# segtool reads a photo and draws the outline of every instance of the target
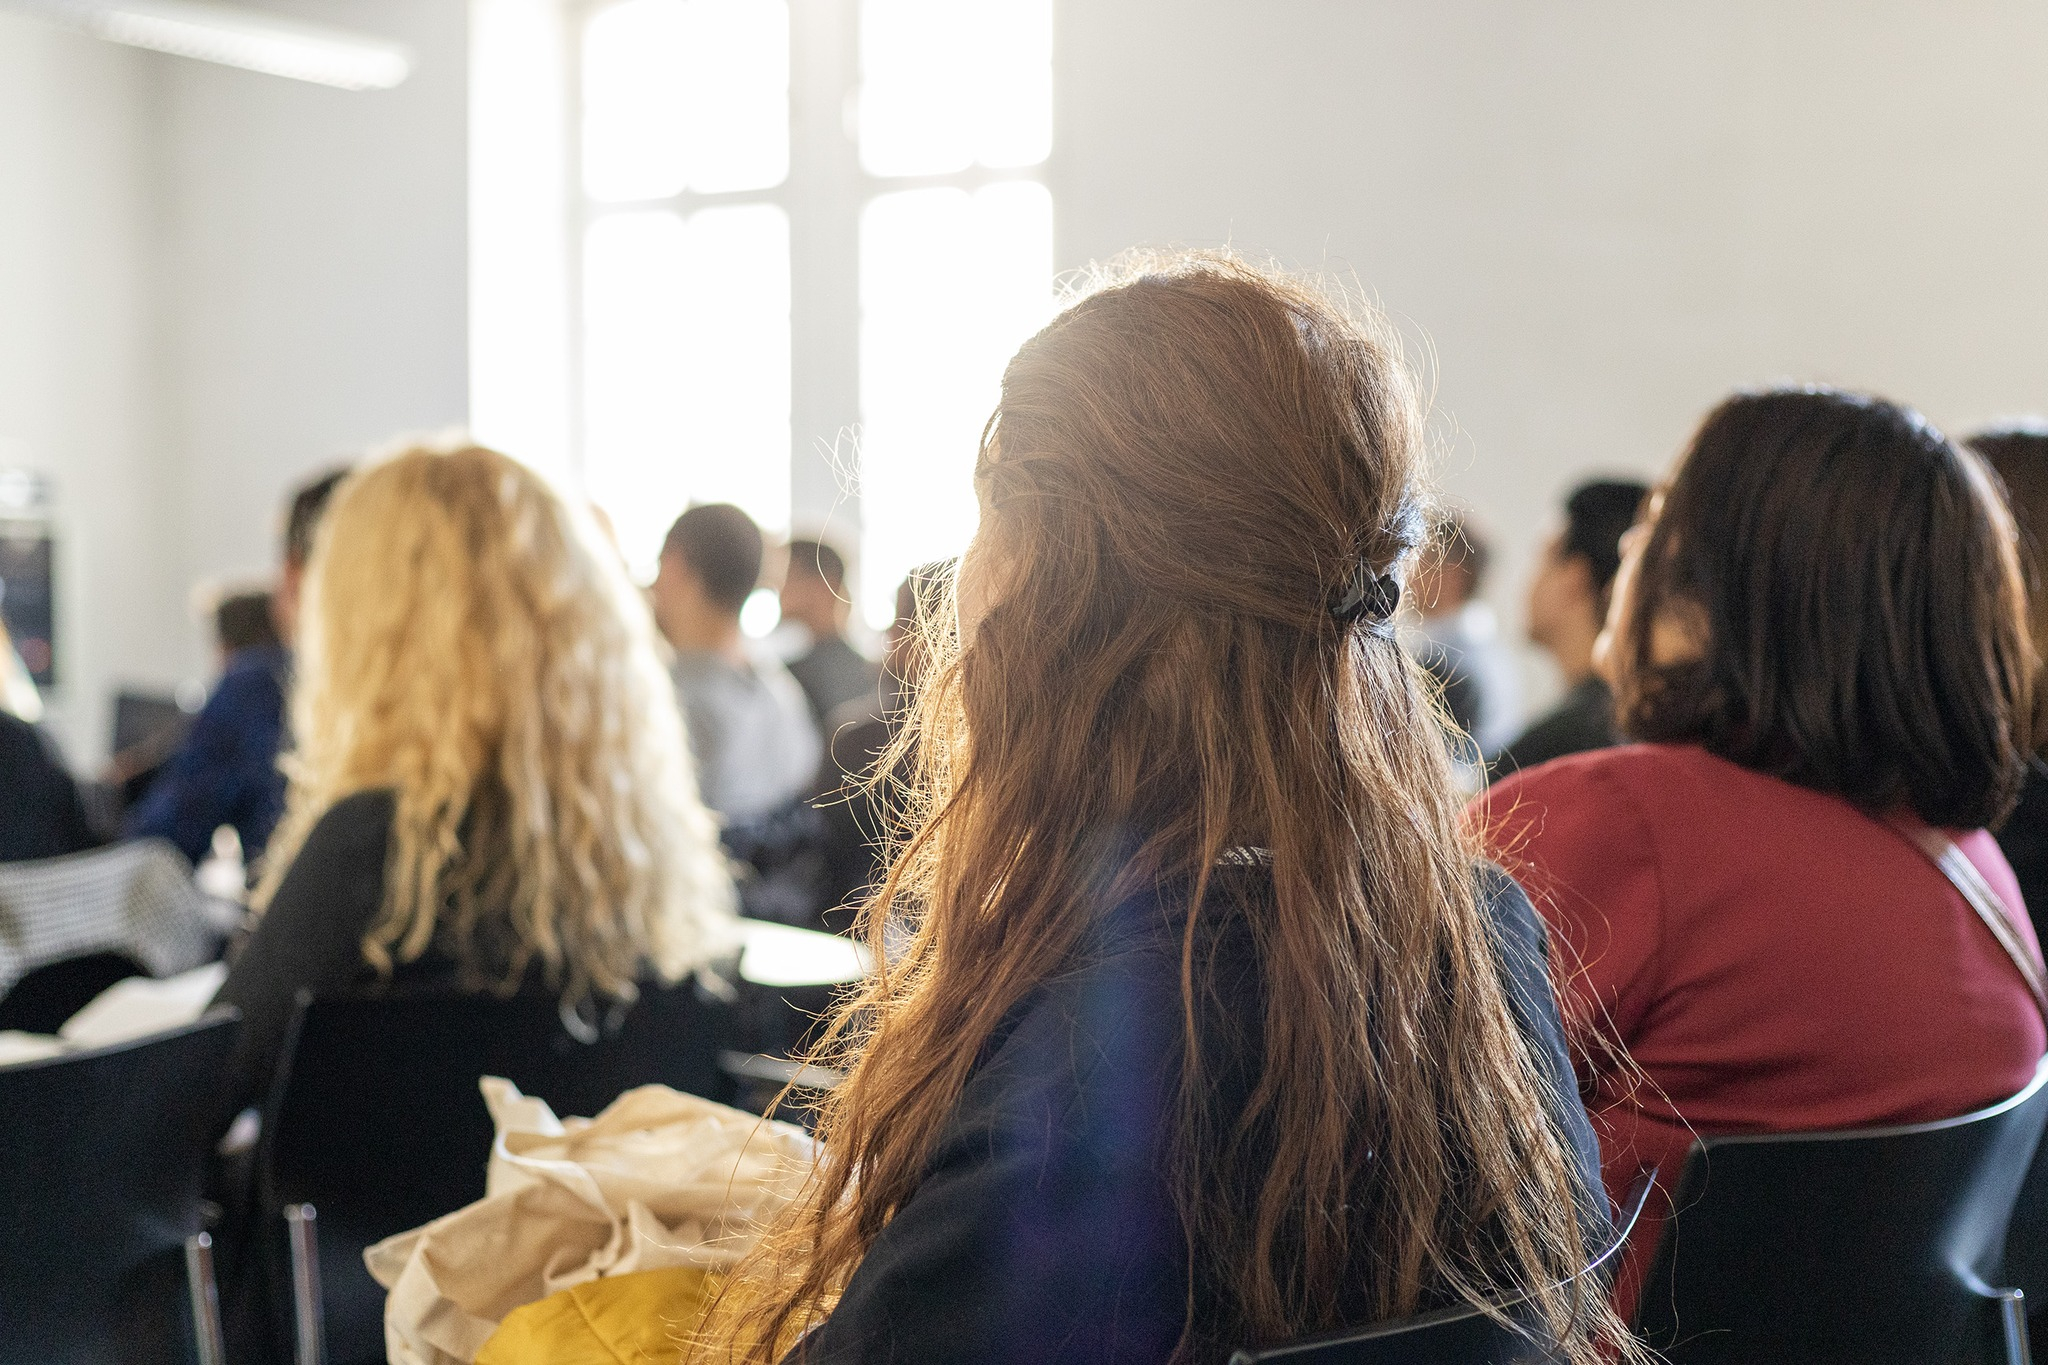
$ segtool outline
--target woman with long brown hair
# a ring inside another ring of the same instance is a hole
[[[837,1014],[820,1058],[850,1070],[819,1116],[826,1156],[811,1189],[733,1278],[714,1333],[741,1359],[805,1362],[1221,1361],[1231,1349],[1452,1304],[1530,1295],[1533,1318],[1582,1363],[1619,1338],[1598,1284],[1569,1282],[1607,1226],[1594,1148],[1563,1052],[1534,912],[1509,881],[1476,861],[1431,708],[1387,621],[1420,527],[1418,408],[1391,341],[1309,290],[1221,257],[1182,257],[1127,274],[1068,307],[1011,361],[976,471],[984,519],[957,577],[957,632],[929,622],[935,659],[894,753],[914,770],[915,826],[863,914],[883,967]]]

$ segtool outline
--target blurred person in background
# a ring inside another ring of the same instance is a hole
[[[2031,1081],[2044,1048],[2040,950],[1990,827],[2012,807],[2034,745],[2034,658],[2012,521],[1986,468],[1909,408],[1823,388],[1738,393],[1711,411],[1628,537],[1596,657],[1613,684],[1620,727],[1635,743],[1568,756],[1498,781],[1471,814],[1548,919],[1567,1031],[1601,1144],[1609,1194],[1626,1189],[1646,1161],[1670,1194],[1697,1134],[1827,1132],[1950,1118],[2009,1097]],[[1662,1209],[1655,1201],[1630,1242],[1618,1288],[1625,1304],[1658,1243]]]
[[[2018,530],[2021,550],[2029,571],[2030,627],[2037,652],[2048,657],[2048,422],[2036,420],[1999,425],[1971,437],[1967,443],[1999,474]],[[2039,748],[2028,757],[2027,773],[2018,802],[1998,832],[2000,846],[2011,865],[2039,934],[2048,918],[2048,764]],[[2048,747],[2048,716],[2044,716],[2040,738]],[[2048,688],[2044,688],[2038,700],[2048,709]]]
[[[734,823],[750,822],[791,806],[814,781],[822,753],[817,725],[801,688],[779,661],[749,646],[740,626],[741,609],[760,581],[765,544],[758,528],[742,509],[726,503],[692,506],[670,527],[651,594],[656,622],[675,652],[672,674],[704,802]]]
[[[77,784],[39,728],[5,710],[0,710],[0,862],[24,861],[61,856],[95,847],[99,842],[91,830]]]
[[[1611,690],[1593,666],[1594,644],[1606,620],[1612,583],[1620,565],[1620,541],[1634,522],[1650,489],[1636,481],[1602,480],[1580,484],[1565,501],[1566,526],[1548,543],[1528,597],[1529,638],[1553,657],[1567,690],[1559,705],[1516,738],[1494,759],[1494,771],[1505,774],[1568,754],[1617,744]]]
[[[1457,512],[1439,513],[1429,541],[1411,575],[1408,592],[1420,619],[1404,633],[1411,652],[1436,681],[1446,710],[1469,744],[1453,739],[1454,755],[1468,780],[1475,782],[1483,764],[1516,734],[1520,721],[1519,688],[1514,661],[1500,634],[1494,610],[1480,598],[1492,556],[1490,546],[1467,517]]]
[[[284,809],[285,779],[278,766],[299,596],[318,523],[345,470],[332,470],[298,489],[289,505],[278,582],[269,600],[270,628],[250,617],[251,603],[230,598],[216,624],[221,628],[222,673],[203,708],[123,824],[126,836],[165,838],[197,866],[212,848],[214,831],[223,824],[235,828],[244,857],[252,863],[262,854]]]
[[[838,707],[876,693],[881,667],[858,651],[845,637],[852,604],[846,593],[844,558],[834,547],[816,540],[798,538],[788,543],[786,571],[779,597],[783,620],[800,625],[810,635],[807,649],[788,664],[788,670],[802,688],[816,718],[822,721]]]
[[[658,658],[647,607],[598,533],[522,464],[484,448],[412,449],[351,476],[338,491],[304,577],[288,810],[253,902],[260,918],[215,1001],[242,1010],[243,1024],[230,1087],[233,1112],[259,1098],[271,1081],[299,991],[327,997],[390,985],[412,992],[548,991],[583,1018],[614,1001],[630,1003],[646,978],[673,981],[730,948],[732,890],[710,817],[697,799],[669,682]]]
[[[42,715],[41,698],[26,668],[17,655],[4,621],[0,621],[0,862],[41,859],[84,850],[100,842],[93,833],[77,785],[54,744],[37,723]]]
[[[878,884],[889,840],[900,832],[904,814],[900,775],[879,778],[876,770],[899,732],[928,655],[920,619],[930,620],[942,604],[956,564],[952,560],[917,567],[899,586],[878,687],[869,695],[851,698],[825,718],[827,757],[811,802],[823,818],[825,916],[830,928],[845,928],[850,916],[844,912]]]

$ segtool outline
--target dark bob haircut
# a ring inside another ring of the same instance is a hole
[[[2014,802],[2031,748],[2034,657],[2012,521],[1985,468],[1912,410],[1873,398],[1821,389],[1787,389],[1734,395],[1707,416],[1678,464],[1645,547],[1623,637],[1613,642],[1618,716],[1626,733],[1639,740],[1694,743],[1745,767],[1841,797],[1872,813],[1907,807],[1939,828],[1974,828],[1997,823]],[[1652,662],[1652,627],[1660,616],[1686,623],[1703,637],[1703,658],[1659,667]]]

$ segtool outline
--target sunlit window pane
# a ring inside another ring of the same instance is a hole
[[[714,192],[767,188],[782,183],[788,172],[789,21],[786,0],[623,0],[598,12],[585,27],[583,50],[583,166],[586,191],[597,200],[614,202],[670,196],[686,189]]]
[[[863,524],[863,606],[870,623],[881,628],[893,614],[894,589],[910,567],[959,553],[971,536],[977,516],[971,475],[981,430],[996,403],[1003,366],[1019,344],[1047,320],[1052,306],[1052,224],[1050,196],[1039,183],[1019,182],[994,185],[973,194],[948,187],[881,195],[868,204],[861,218],[861,404],[860,478]]]
[[[707,208],[687,218],[665,211],[609,214],[590,225],[585,242],[585,481],[591,497],[610,514],[629,562],[643,575],[651,573],[666,527],[690,502],[736,502],[771,531],[788,526],[790,486],[790,331],[789,232],[786,214],[773,204]]]
[[[862,0],[859,122],[861,162],[870,175],[891,176],[952,174],[974,164],[1017,168],[1045,160],[1051,144],[1051,0]]]

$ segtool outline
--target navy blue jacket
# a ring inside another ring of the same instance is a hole
[[[1173,1121],[1180,1056],[1179,936],[1172,907],[1146,897],[1116,910],[1102,946],[1083,967],[1045,983],[1006,1020],[963,1091],[921,1183],[874,1242],[832,1314],[788,1359],[806,1365],[1001,1365],[1008,1361],[1140,1365],[1167,1360],[1182,1334],[1188,1279],[1187,1249],[1166,1173],[1166,1139]],[[1587,1190],[1601,1191],[1598,1145],[1580,1103],[1545,966],[1545,931],[1525,896],[1504,873],[1488,868],[1482,885],[1501,943],[1501,968],[1515,1016],[1562,1104],[1560,1118]],[[1264,1010],[1250,966],[1219,979],[1214,1018],[1203,1021],[1205,1059],[1212,1033],[1232,1041],[1214,1063],[1224,1093],[1248,1094],[1259,1053],[1256,1030]],[[1366,1309],[1338,1306],[1362,1325]]]
[[[290,658],[283,648],[262,645],[237,651],[188,733],[124,823],[129,837],[159,836],[172,842],[195,864],[207,856],[215,828],[224,824],[235,827],[247,859],[253,861],[262,851],[283,811],[286,781],[276,765],[282,741]]]

